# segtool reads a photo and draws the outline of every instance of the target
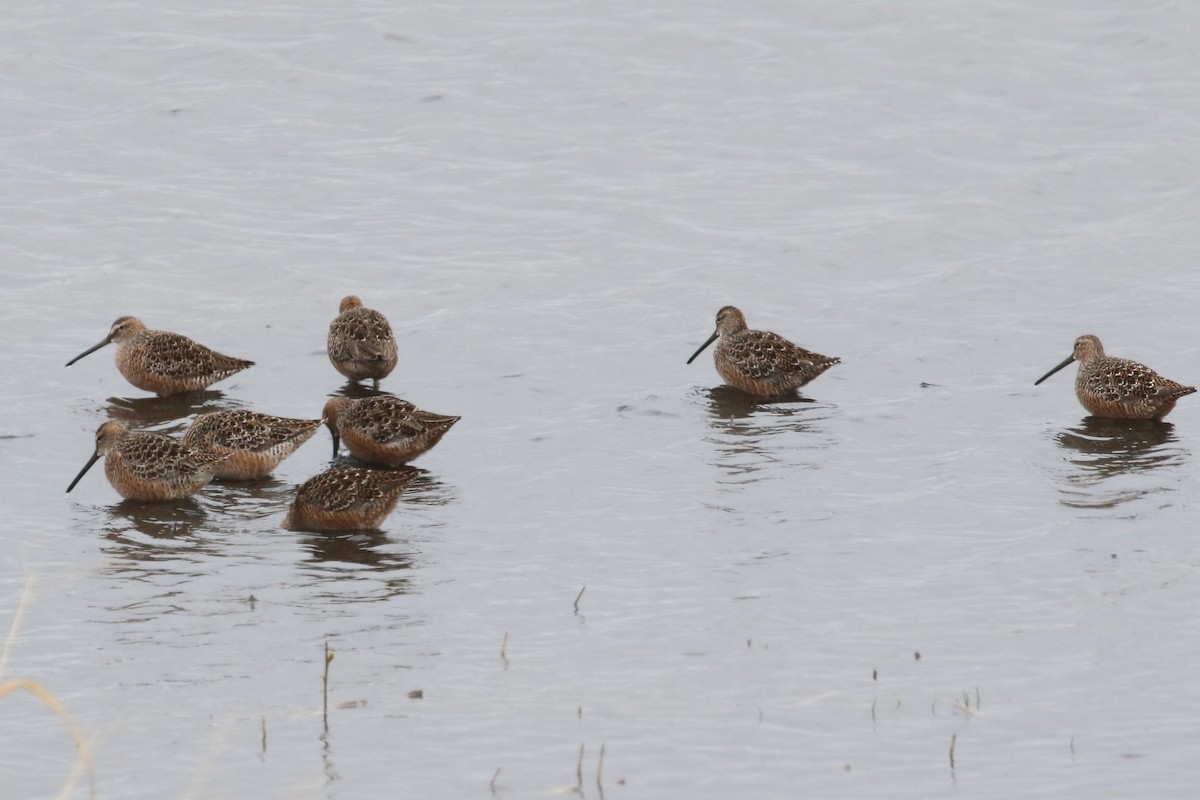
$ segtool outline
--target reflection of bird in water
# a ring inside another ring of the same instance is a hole
[[[292,530],[331,531],[366,530],[376,528],[395,506],[403,489],[420,470],[409,467],[392,470],[373,470],[351,467],[339,467],[330,469],[313,477],[301,485],[281,527]]]
[[[707,391],[712,414],[721,419],[743,419],[751,416],[764,408],[764,398],[755,396],[729,386],[721,385]],[[795,413],[792,409],[784,410],[785,406],[791,404],[812,404],[817,402],[794,391],[770,398],[770,407],[773,413]]]
[[[1181,452],[1177,449],[1163,446],[1177,442],[1173,425],[1156,420],[1119,420],[1090,416],[1084,419],[1079,426],[1066,429],[1055,435],[1059,446],[1077,453],[1070,462],[1086,470],[1078,482],[1091,483],[1117,475],[1138,473],[1179,462]]]
[[[223,392],[212,390],[208,390],[165,397],[143,397],[129,398],[109,397],[106,412],[109,418],[133,428],[145,428],[179,420],[198,414],[218,410],[219,406],[237,405],[236,401],[226,401]]]
[[[136,560],[155,561],[164,558],[164,551],[152,542],[148,545],[130,534],[132,530],[151,540],[187,539],[189,555],[203,549],[198,540],[190,538],[193,532],[210,524],[206,510],[192,497],[170,504],[154,503],[132,500],[124,500],[108,508],[109,521],[105,528],[105,535],[113,544],[125,547],[130,558]]]
[[[70,492],[101,456],[105,459],[105,475],[119,494],[128,499],[148,501],[179,500],[192,495],[212,480],[215,472],[228,457],[193,448],[166,435],[152,432],[132,432],[118,422],[109,421],[102,424],[96,432],[94,453],[65,491]]]
[[[715,340],[720,339],[714,351],[714,360],[717,371],[727,383],[747,393],[761,397],[773,397],[790,392],[814,379],[832,366],[840,362],[839,358],[826,356],[806,350],[772,332],[748,329],[745,318],[740,310],[732,306],[725,306],[717,312],[715,331],[688,360],[689,364]]]
[[[220,479],[237,480],[264,479],[284,459],[315,434],[323,421],[277,417],[245,410],[204,413],[195,419],[183,438],[185,444],[219,454],[229,454],[229,458],[218,467],[215,476]]]
[[[1075,389],[1079,402],[1093,415],[1106,418],[1160,420],[1172,411],[1178,398],[1194,393],[1196,389],[1162,377],[1145,365],[1130,360],[1106,356],[1100,340],[1095,335],[1085,335],[1077,338],[1071,355],[1035,382],[1039,384],[1074,361],[1079,361],[1080,365],[1075,382]]]
[[[321,533],[308,537],[301,542],[311,552],[311,561],[351,563],[369,567],[385,569],[411,569],[412,561],[410,556],[389,552],[385,549],[392,543],[385,532],[374,530],[364,531]]]
[[[114,321],[106,338],[69,361],[67,366],[110,343],[116,342],[118,346],[115,356],[116,365],[123,376],[135,387],[164,396],[203,390],[212,384],[251,366],[254,362],[224,355],[208,348],[187,337],[174,333],[147,329],[141,321],[131,316],[123,316]]]
[[[314,533],[301,538],[298,545],[307,553],[301,565],[305,579],[317,586],[325,585],[323,599],[330,604],[385,601],[389,598],[410,593],[413,589],[415,564],[413,554],[396,551],[396,543],[380,530],[367,531]]]
[[[822,463],[825,457],[821,454],[833,445],[824,424],[829,416],[830,408],[798,395],[773,400],[769,403],[728,386],[720,386],[696,395],[710,400],[712,417],[708,423],[711,433],[704,438],[711,448],[710,463],[725,474],[723,482],[735,484],[752,483],[770,475],[782,476],[787,470],[797,466],[812,467]]]

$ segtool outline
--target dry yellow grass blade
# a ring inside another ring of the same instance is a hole
[[[54,695],[37,682],[29,679],[17,678],[0,682],[0,698],[18,690],[23,690],[39,700],[61,719],[74,741],[79,757],[58,797],[64,800],[72,795],[82,773],[87,773],[91,785],[90,796],[95,797],[95,776],[90,746],[65,707]],[[0,657],[0,677],[4,672],[25,610],[31,597],[34,579],[31,575],[27,580]]]

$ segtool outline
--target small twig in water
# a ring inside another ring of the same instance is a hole
[[[579,602],[582,596],[586,590],[586,584],[580,590],[576,597],[574,601],[574,610],[577,615],[579,611]]]
[[[495,794],[497,789],[496,781],[501,771],[501,767],[498,767],[495,772],[489,784],[489,787],[492,793]]]
[[[265,755],[267,748],[267,721],[265,715],[263,715],[261,721],[261,734],[262,732],[261,746],[262,754]]]
[[[506,630],[502,639],[502,644],[500,650],[500,656],[506,667],[508,666],[508,662],[506,656],[506,651],[509,634]]]
[[[579,755],[577,765],[577,783],[576,785],[581,792],[582,790],[582,763],[585,751],[585,745],[581,744],[579,751]]]
[[[598,763],[596,775],[596,784],[602,795],[603,793],[603,789],[602,782],[606,743],[602,743]]]
[[[957,733],[956,733],[952,735],[949,751],[949,761],[952,771],[955,767],[955,753]]]
[[[335,656],[334,651],[331,650],[327,641],[324,646],[325,652],[323,678],[323,719],[326,730],[328,729],[328,696],[329,674],[329,666]]]

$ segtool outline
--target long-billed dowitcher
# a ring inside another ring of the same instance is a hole
[[[245,410],[232,410],[202,414],[195,419],[182,440],[185,444],[219,454],[227,453],[231,456],[219,466],[215,473],[216,479],[253,480],[267,477],[279,463],[315,434],[323,421],[277,417]]]
[[[323,413],[333,438],[334,456],[336,457],[340,442],[344,442],[350,453],[361,460],[393,467],[407,463],[436,445],[460,417],[435,414],[420,409],[405,400],[388,395],[356,399],[335,396],[326,403]]]
[[[688,360],[688,365],[715,340],[720,339],[714,351],[714,360],[717,371],[726,382],[738,389],[756,396],[771,397],[787,393],[809,382],[840,361],[838,357],[830,357],[806,350],[772,332],[748,329],[744,316],[738,308],[726,305],[717,312],[715,331]]]
[[[1084,335],[1077,338],[1071,355],[1036,381],[1036,386],[1074,361],[1078,361],[1080,365],[1075,382],[1075,389],[1078,400],[1091,414],[1098,417],[1128,419],[1162,419],[1173,409],[1178,399],[1197,390],[1162,377],[1145,365],[1131,360],[1106,356],[1100,340],[1095,335]]]
[[[420,470],[412,468],[389,470],[375,470],[352,467],[337,467],[319,474],[302,484],[281,526],[286,529],[320,531],[362,530],[377,528],[383,519],[395,506],[403,489]]]
[[[339,306],[339,314],[330,325],[327,343],[327,350],[330,361],[339,373],[352,380],[373,379],[376,384],[393,370],[397,362],[397,345],[391,328],[385,317],[377,311],[363,307],[362,302],[357,296],[351,295],[342,299]]]
[[[229,456],[209,452],[189,446],[161,433],[130,431],[118,422],[108,421],[97,428],[95,452],[68,487],[68,494],[99,458],[105,457],[105,475],[117,492],[127,499],[153,501],[182,499],[193,494],[211,481],[217,468]]]
[[[131,316],[122,316],[113,323],[105,339],[67,362],[68,367],[85,356],[113,342],[117,343],[115,362],[122,375],[135,387],[164,396],[203,390],[212,384],[251,366],[254,362],[222,355],[180,334],[149,329],[139,320]]]

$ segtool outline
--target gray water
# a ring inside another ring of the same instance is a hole
[[[1130,2],[570,2],[197,4],[9,2],[0,16],[4,368],[0,373],[5,524],[0,619],[7,628],[32,577],[32,591],[1,678],[32,679],[58,698],[90,745],[93,772],[81,772],[64,722],[27,692],[0,696],[0,794],[18,797],[78,797],[543,797],[573,790],[588,798],[1190,796],[1200,778],[1196,522],[1198,400],[1186,397],[1165,426],[1111,426],[1084,419],[1068,370],[1034,387],[1083,332],[1183,383],[1200,382],[1196,353],[1200,6]],[[344,385],[323,354],[326,327],[348,292],[390,316],[401,344],[401,364],[383,388],[462,421],[417,465],[427,471],[378,532],[330,537],[277,528],[297,484],[328,466],[331,446],[324,431],[260,484],[215,484],[178,507],[123,503],[97,468],[64,496],[105,419],[176,433],[199,411],[237,407],[310,418]],[[756,405],[722,391],[708,354],[685,366],[725,303],[741,306],[750,323],[844,361],[804,389],[801,402]],[[123,313],[259,363],[200,397],[157,401],[122,381],[108,348],[64,369]],[[327,726],[321,684],[325,646],[332,648]]]

